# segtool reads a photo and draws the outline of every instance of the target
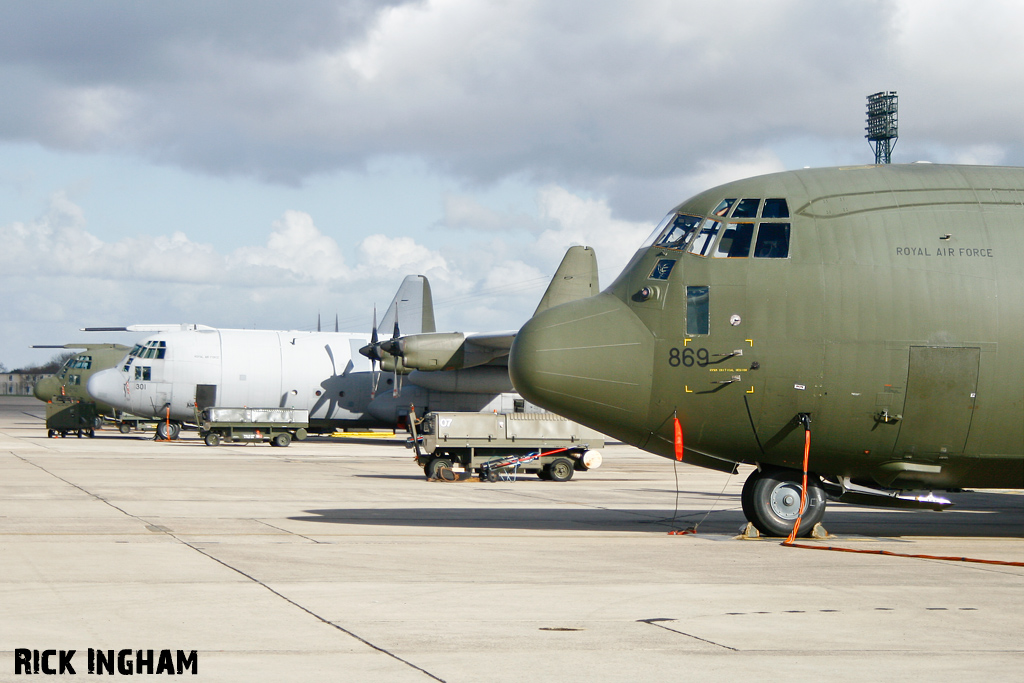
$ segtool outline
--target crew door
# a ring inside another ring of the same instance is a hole
[[[919,455],[963,454],[973,416],[980,361],[980,348],[910,347],[909,369],[905,402],[898,440],[894,449],[894,456]]]
[[[195,401],[196,409],[200,412],[206,408],[213,407],[216,405],[216,398],[217,386],[208,384],[196,384]]]

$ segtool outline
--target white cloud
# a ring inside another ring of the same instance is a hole
[[[610,208],[605,201],[581,198],[560,187],[550,185],[539,193],[541,219],[549,226],[539,237],[533,248],[535,254],[556,265],[567,248],[574,245],[590,246],[595,249],[602,278],[602,284],[606,284],[619,272],[653,228],[653,224],[620,220],[612,217]]]
[[[272,231],[265,246],[237,248],[226,260],[233,271],[243,271],[248,267],[257,267],[268,272],[278,272],[290,281],[324,284],[333,280],[346,281],[350,279],[351,273],[338,244],[334,239],[323,234],[316,228],[310,215],[299,211],[287,211],[282,219],[274,223]]]

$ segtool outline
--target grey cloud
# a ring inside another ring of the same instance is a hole
[[[411,3],[382,7],[373,1],[325,2],[311,3],[246,2],[17,4],[6,7],[0,26],[0,82],[11,95],[0,118],[0,139],[34,141],[60,148],[125,151],[162,162],[219,174],[241,174],[295,184],[312,174],[341,168],[358,169],[384,155],[420,157],[433,167],[478,183],[513,176],[605,191],[628,216],[639,217],[637,188],[649,187],[644,200],[669,194],[665,188],[701,175],[709,164],[734,164],[790,139],[816,139],[839,151],[862,139],[864,95],[894,83],[922,101],[918,144],[1006,147],[1008,161],[1019,160],[1019,113],[1024,103],[1004,94],[1005,109],[986,116],[995,123],[966,133],[947,124],[979,115],[966,101],[944,116],[939,106],[943,86],[961,98],[965,84],[948,82],[929,62],[943,59],[941,41],[956,26],[938,25],[930,34],[914,28],[927,18],[908,1],[818,2],[809,0],[706,2]],[[981,78],[987,73],[980,55],[960,54],[961,60],[978,60]],[[862,158],[832,158],[833,164],[869,159],[865,146]]]

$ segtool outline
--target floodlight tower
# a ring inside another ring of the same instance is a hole
[[[867,96],[867,138],[875,153],[875,164],[891,164],[891,154],[898,138],[898,97],[895,91],[884,91]]]

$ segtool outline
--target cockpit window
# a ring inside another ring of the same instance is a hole
[[[757,212],[761,201],[758,197],[757,199],[741,199],[735,208],[732,214],[732,217],[737,218],[757,218]]]
[[[658,225],[643,243],[640,249],[645,249],[652,246],[668,225],[675,219],[676,215],[674,212],[670,212]]]
[[[129,355],[141,358],[152,359],[161,359],[165,358],[166,348],[166,341],[148,341],[141,345],[135,345]]]
[[[690,246],[687,252],[701,256],[707,256],[710,252],[710,248],[721,228],[722,222],[710,219],[705,221],[699,233]]]
[[[728,214],[729,210],[737,200],[734,198],[729,198],[721,201],[712,213],[713,216],[724,217]]]
[[[784,198],[770,198],[765,200],[761,218],[790,218],[787,202]]]
[[[717,248],[712,256],[719,258],[732,258],[749,257],[750,249],[754,231],[754,223],[735,223],[726,225]]]
[[[686,286],[686,326],[688,335],[704,335],[709,334],[709,286]]]
[[[749,198],[725,198],[706,216],[671,213],[663,219],[653,234],[645,243],[645,248],[653,245],[665,249],[675,249],[702,257],[727,258],[788,258],[790,253],[790,222],[779,222],[788,219],[790,214],[786,198]],[[161,347],[155,356],[144,356],[163,358]],[[156,341],[146,344],[156,346]],[[728,217],[728,222],[719,219]]]
[[[755,258],[788,258],[789,254],[790,228],[790,223],[778,223],[762,222],[759,228],[754,253]]]
[[[685,214],[679,214],[675,218],[667,227],[663,236],[657,241],[657,246],[674,249],[684,249],[690,239],[703,219],[699,217]]]
[[[148,366],[135,366],[135,380],[150,381],[151,379],[151,368]]]

